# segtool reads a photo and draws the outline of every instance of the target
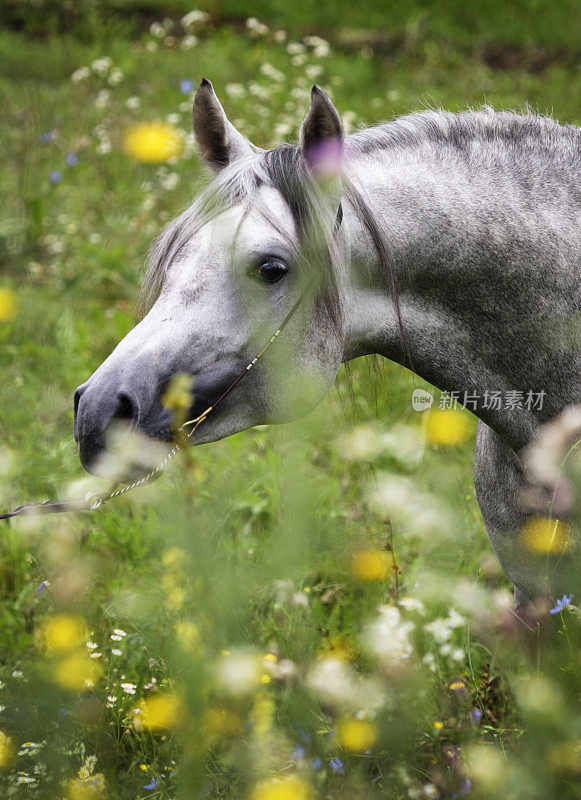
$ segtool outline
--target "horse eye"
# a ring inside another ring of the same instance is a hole
[[[256,269],[254,274],[261,278],[263,280],[268,283],[275,283],[281,280],[287,272],[287,268],[282,262],[271,260],[263,263]]]

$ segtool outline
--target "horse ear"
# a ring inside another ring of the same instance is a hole
[[[256,147],[240,133],[229,121],[215,93],[211,82],[204,78],[196,94],[193,109],[193,124],[195,137],[202,157],[211,168],[218,171],[239,158],[258,152],[261,149]]]
[[[311,105],[302,124],[300,134],[300,146],[306,161],[310,168],[315,171],[332,172],[338,171],[343,148],[343,128],[340,116],[332,101],[322,89],[314,85],[311,92]]]

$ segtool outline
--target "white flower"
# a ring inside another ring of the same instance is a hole
[[[253,653],[243,650],[239,650],[222,657],[217,666],[217,679],[224,689],[233,695],[242,695],[246,694],[254,689],[260,677],[261,669],[260,659]]]
[[[114,68],[111,72],[108,79],[108,83],[111,85],[116,85],[123,81],[124,75],[122,71],[118,68]]]
[[[130,96],[127,100],[125,104],[127,108],[131,110],[135,110],[140,107],[141,101],[139,97],[135,96]]]
[[[149,31],[153,36],[157,38],[161,38],[165,36],[165,30],[163,25],[159,22],[153,22],[150,26]]]
[[[287,52],[291,55],[296,55],[304,53],[306,49],[304,45],[300,43],[294,42],[289,42],[286,48]]]
[[[306,56],[301,54],[296,55],[291,57],[291,62],[293,66],[301,66],[305,64],[306,62]]]
[[[174,189],[177,185],[179,181],[179,176],[176,172],[171,172],[160,179],[161,188],[168,191]]]
[[[452,608],[449,613],[448,618],[448,623],[451,628],[456,628],[464,626],[466,623],[466,618],[461,615],[456,610]]]
[[[236,98],[240,98],[245,97],[247,93],[245,88],[242,84],[236,83],[228,83],[225,87],[225,92],[231,97]]]
[[[101,109],[106,107],[109,103],[111,94],[109,90],[103,89],[99,91],[94,102],[95,107]]]
[[[180,46],[182,50],[187,50],[191,49],[197,45],[199,40],[196,36],[192,35],[187,35],[182,38]]]
[[[313,80],[320,76],[323,72],[323,67],[320,65],[308,65],[305,69],[305,73],[310,80]]]
[[[155,40],[151,40],[146,43],[146,50],[149,52],[154,52],[158,50],[158,44]]]
[[[448,641],[451,635],[451,628],[448,623],[448,621],[443,618],[438,618],[425,625],[425,629],[440,645]]]
[[[287,32],[281,29],[277,30],[274,34],[274,38],[275,42],[280,43],[284,43],[286,40],[287,36]]]
[[[461,648],[456,648],[452,651],[451,655],[452,659],[457,662],[463,662],[465,658],[465,653],[463,649]]]
[[[126,694],[134,695],[136,690],[136,685],[130,682],[126,682],[121,684],[121,687]]]
[[[401,607],[408,611],[415,611],[423,615],[425,612],[425,608],[423,603],[418,599],[407,596],[402,598],[398,602]]]
[[[16,679],[21,679],[23,676],[23,672],[20,670],[14,670],[12,673],[12,677]]]
[[[255,17],[251,17],[246,20],[246,26],[250,32],[256,35],[266,35],[269,30],[268,26],[262,23]]]
[[[102,77],[106,75],[112,65],[112,60],[108,57],[102,57],[102,58],[94,60],[91,65],[91,70]]]
[[[382,605],[378,608],[379,615],[377,620],[367,625],[363,633],[363,641],[369,652],[373,655],[387,668],[398,666],[404,661],[408,660],[413,653],[413,649],[408,637],[414,626],[412,622],[402,620],[399,609],[395,606]]]
[[[107,153],[111,152],[112,146],[111,148],[111,143],[109,140],[103,139],[96,148],[96,152],[101,155],[107,154]]]
[[[125,637],[127,635],[125,631],[121,629],[117,628],[113,630],[114,635],[121,638]],[[110,637],[113,638],[113,637],[114,636]]]
[[[205,22],[209,19],[209,14],[199,9],[195,9],[188,13],[182,17],[181,22],[182,25],[187,31],[193,24]]]
[[[434,654],[431,652],[427,652],[422,659],[422,663],[428,667],[434,672],[436,671],[436,660]]]
[[[102,657],[102,653],[98,652],[94,652],[90,653],[90,655],[91,658],[98,658]]]
[[[285,77],[284,73],[277,69],[272,65],[267,62],[262,64],[260,69],[263,74],[275,81],[279,82],[284,81]]]
[[[78,83],[82,81],[87,79],[90,75],[90,70],[87,66],[83,66],[75,70],[71,75],[71,79],[74,83]]]
[[[95,650],[98,648],[98,644],[91,641],[87,641],[86,645],[89,650]]]

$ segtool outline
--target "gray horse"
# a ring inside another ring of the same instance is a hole
[[[209,188],[162,233],[152,253],[143,291],[143,318],[85,384],[78,388],[75,397],[75,433],[84,467],[96,472],[109,424],[121,417],[156,439],[171,438],[171,418],[160,400],[172,375],[183,372],[195,377],[194,417],[210,405],[242,371],[264,336],[270,335],[301,296],[300,308],[281,336],[284,370],[265,359],[195,433],[194,443],[213,441],[261,423],[283,422],[310,409],[330,387],[341,363],[372,352],[401,363],[469,408],[479,417],[475,470],[477,496],[490,540],[505,572],[514,585],[517,610],[542,594],[571,589],[529,553],[518,534],[528,517],[519,500],[527,480],[521,454],[541,425],[581,398],[579,344],[571,323],[578,325],[581,295],[581,136],[579,130],[543,117],[485,110],[456,114],[428,110],[344,137],[339,113],[327,95],[315,85],[298,146],[284,145],[268,152],[254,146],[229,122],[210,82],[204,79],[194,101],[194,128],[201,155],[216,174]]]

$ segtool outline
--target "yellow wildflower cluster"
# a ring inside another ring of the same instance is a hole
[[[50,653],[54,655],[56,659],[53,663],[52,676],[55,682],[64,688],[72,692],[77,692],[87,688],[91,688],[101,675],[101,667],[95,660],[90,658],[85,649],[86,627],[84,620],[79,616],[64,614],[59,614],[50,619],[45,625],[43,631],[43,638]]]
[[[133,720],[135,728],[155,733],[178,727],[183,722],[185,714],[183,700],[178,694],[153,694],[146,699],[142,700],[135,711]]]
[[[530,551],[540,554],[559,554],[567,550],[572,534],[568,525],[560,520],[542,517],[533,517],[525,523],[521,531],[521,537],[525,545]]]
[[[0,321],[7,321],[13,318],[16,313],[18,305],[16,295],[10,290],[0,288]]]
[[[470,428],[467,416],[464,412],[452,409],[434,409],[428,412],[426,426],[426,437],[428,442],[432,444],[444,446],[454,446],[459,444],[466,440],[470,434]]]
[[[337,741],[342,748],[350,752],[357,753],[363,753],[372,747],[377,740],[378,734],[377,728],[373,723],[363,720],[347,718],[339,722],[337,734]]]
[[[135,125],[126,132],[124,142],[125,151],[139,161],[146,163],[164,163],[171,159],[179,157],[184,151],[184,141],[182,133],[172,125],[161,122],[147,122]]]
[[[274,778],[263,781],[256,786],[251,795],[251,800],[310,800],[311,796],[310,788],[306,782],[298,776],[293,775],[285,778]]]
[[[367,582],[372,582],[386,580],[389,574],[390,568],[390,561],[388,555],[385,551],[374,549],[368,549],[358,552],[353,556],[351,568],[353,574],[357,579]]]

